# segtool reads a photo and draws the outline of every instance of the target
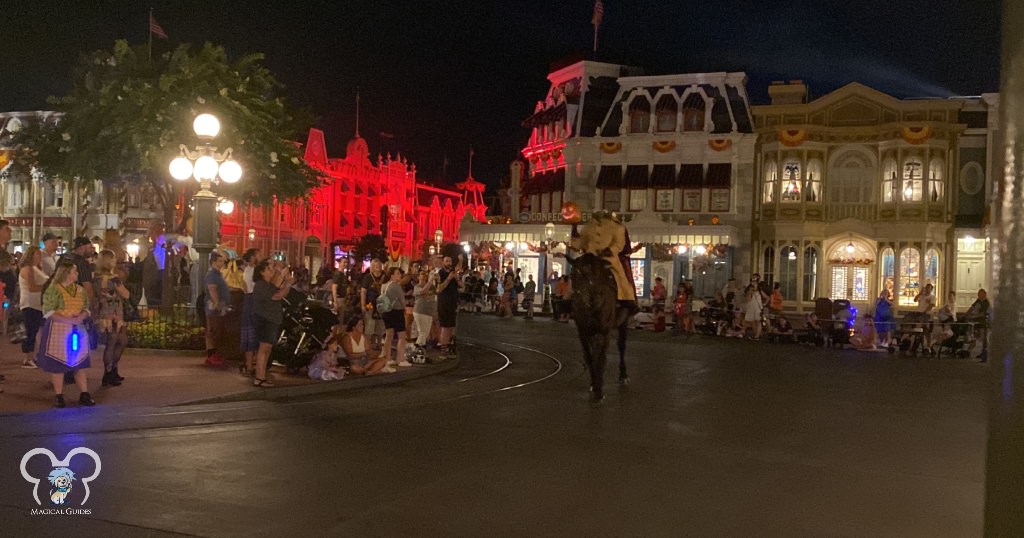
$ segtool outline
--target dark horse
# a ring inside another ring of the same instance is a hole
[[[586,254],[572,261],[571,276],[573,295],[573,314],[586,363],[591,375],[592,400],[596,402],[603,400],[603,382],[609,333],[613,329],[618,329],[619,373],[619,382],[627,385],[629,380],[625,363],[625,351],[628,323],[632,310],[617,301],[617,285],[608,261],[593,254]]]

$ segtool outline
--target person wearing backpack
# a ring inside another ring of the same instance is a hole
[[[371,344],[375,343],[381,331],[378,329],[380,314],[376,307],[376,303],[383,285],[388,279],[384,272],[382,263],[378,258],[371,261],[370,269],[362,275],[359,294],[360,298],[360,307],[364,318],[365,334],[369,335]]]
[[[392,267],[387,271],[388,281],[382,286],[381,293],[377,300],[376,305],[384,323],[385,333],[382,348],[382,355],[388,360],[387,364],[392,366],[391,355],[392,341],[397,349],[394,362],[400,367],[409,367],[413,365],[406,359],[405,350],[406,346],[405,307],[405,296],[402,284],[403,270],[399,267]]]

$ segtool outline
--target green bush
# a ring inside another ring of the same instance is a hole
[[[163,315],[155,313],[138,322],[127,323],[128,347],[156,349],[187,350],[203,350],[205,346],[205,330],[193,316],[175,312],[175,315]]]

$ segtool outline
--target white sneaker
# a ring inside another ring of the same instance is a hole
[[[397,371],[394,367],[390,366],[386,366],[380,370],[382,373],[386,373],[388,374],[397,372]]]
[[[412,363],[411,363],[406,360],[401,361],[403,362],[398,363],[397,367],[409,367],[413,366]]]

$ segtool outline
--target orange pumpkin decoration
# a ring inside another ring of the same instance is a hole
[[[0,169],[5,168],[10,162],[10,157],[8,152],[4,151],[0,153]]]
[[[602,153],[611,154],[616,153],[621,150],[622,146],[621,142],[602,142],[599,144],[599,148]]]
[[[581,216],[579,208],[575,202],[569,201],[562,204],[561,214],[564,221],[570,223],[577,223],[581,221]]]

